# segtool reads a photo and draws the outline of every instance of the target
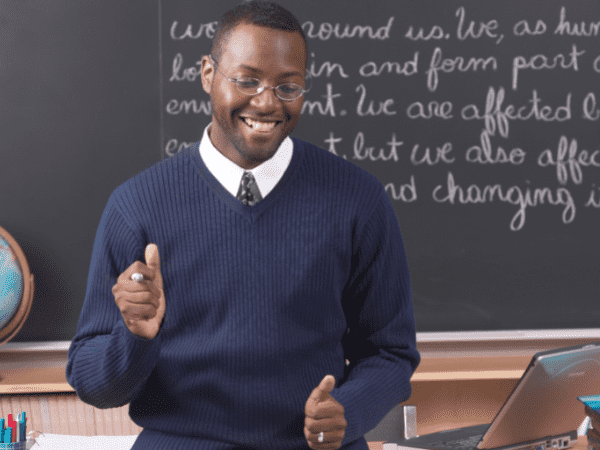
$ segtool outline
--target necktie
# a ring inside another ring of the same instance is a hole
[[[251,172],[245,171],[242,177],[239,189],[237,195],[237,199],[246,205],[252,206],[261,200],[262,198],[254,177]]]

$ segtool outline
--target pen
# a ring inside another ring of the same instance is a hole
[[[14,420],[13,421],[13,416],[12,414],[8,414],[8,418],[7,425],[11,431],[11,435],[8,441],[6,442],[11,443],[14,441],[16,429],[16,424]]]
[[[20,437],[21,441],[26,441],[26,416],[24,410],[21,414],[21,421],[20,419],[21,425],[21,432]]]

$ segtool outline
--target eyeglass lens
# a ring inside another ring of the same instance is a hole
[[[237,80],[236,81],[236,85],[239,91],[248,95],[255,95],[263,91],[266,87],[262,84],[260,80],[252,78],[242,78]],[[287,100],[292,100],[301,96],[304,90],[301,86],[294,83],[288,83],[269,89],[274,89],[279,98]]]

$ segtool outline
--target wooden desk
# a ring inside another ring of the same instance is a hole
[[[553,339],[544,338],[473,340],[420,340],[417,345],[422,356],[422,362],[411,381],[413,392],[408,404],[417,405],[417,425],[419,434],[490,422],[515,386],[535,352],[598,341],[600,336],[584,337],[558,335]],[[24,410],[31,419],[33,429],[57,434],[106,435],[137,434],[142,430],[129,419],[127,405],[120,408],[101,410],[85,404],[79,400],[65,378],[68,346],[67,342],[57,344],[53,347],[45,343],[41,345],[10,343],[0,348],[0,417],[6,417],[9,413],[17,414]],[[377,440],[373,439],[373,445],[377,446]]]

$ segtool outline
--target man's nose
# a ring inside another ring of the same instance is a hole
[[[265,87],[265,89],[260,93],[253,96],[253,101],[256,106],[260,106],[266,108],[273,108],[279,106],[281,100],[277,96],[275,90],[277,88],[269,87]]]

